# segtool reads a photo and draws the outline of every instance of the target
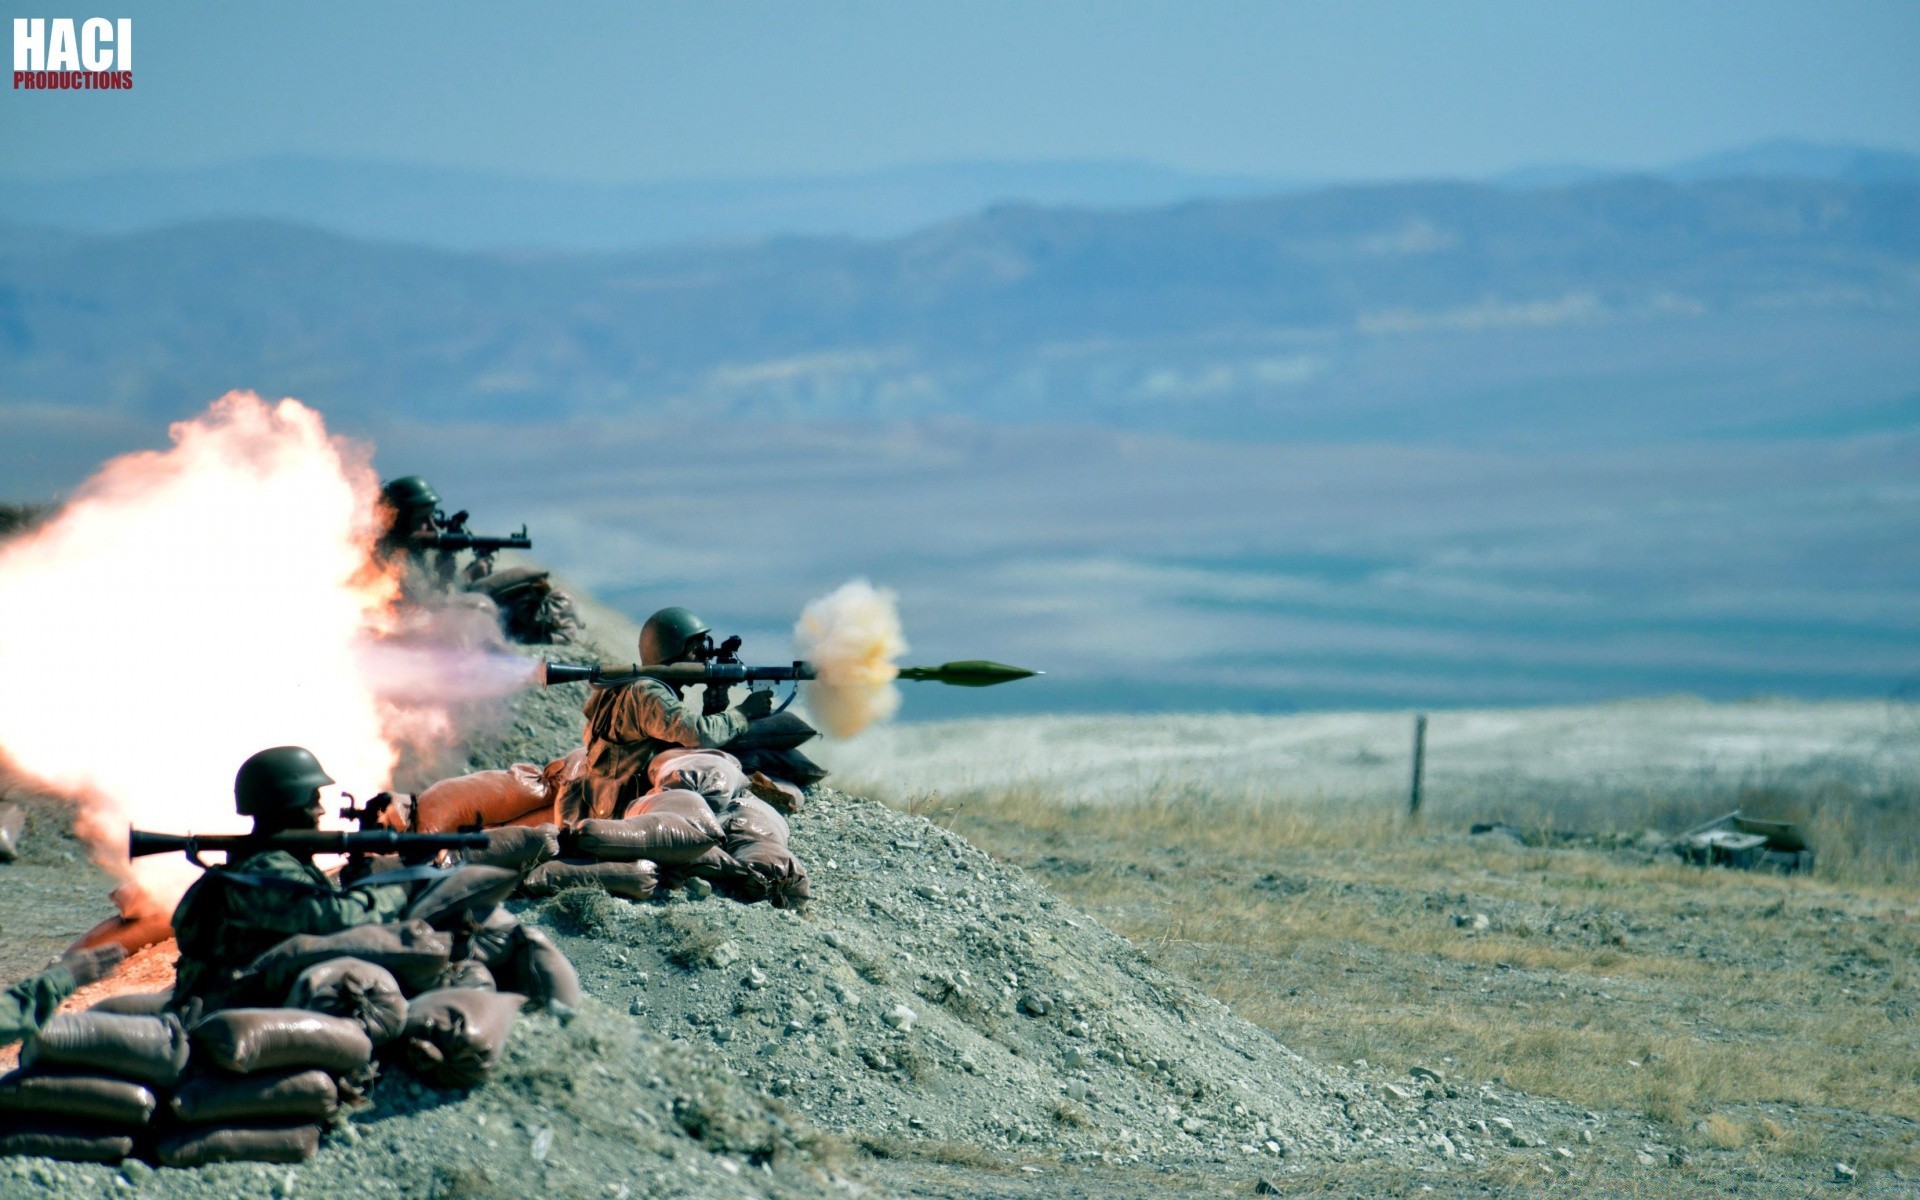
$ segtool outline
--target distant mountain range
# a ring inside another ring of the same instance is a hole
[[[847,175],[603,184],[533,178],[413,164],[278,157],[208,167],[132,170],[68,180],[0,178],[0,221],[90,233],[123,233],[181,223],[231,219],[264,219],[317,226],[346,236],[457,249],[625,250],[681,243],[794,235],[891,238],[1004,203],[1097,209],[1134,208],[1295,192],[1327,181],[1188,172],[1126,161],[985,162],[927,165]],[[1512,171],[1490,182],[1513,187],[1555,187],[1632,175],[1678,182],[1747,177],[1797,178],[1850,183],[1920,182],[1920,154],[1779,140],[1638,173],[1570,165]]]
[[[1356,187],[1112,212],[1007,205],[890,241],[799,238],[621,254],[479,254],[390,245],[263,221],[220,221],[107,238],[17,230],[0,235],[0,404],[77,407],[141,418],[172,417],[235,385],[304,397],[337,414],[524,420],[646,411],[668,418],[885,421],[957,414],[996,423],[1094,424],[1213,437],[1314,440],[1615,442],[1909,420],[1920,383],[1920,184],[1741,179],[1682,184],[1639,178],[1541,190],[1452,183]]]

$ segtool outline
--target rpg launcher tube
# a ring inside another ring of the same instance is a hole
[[[475,850],[488,848],[490,836],[482,832],[454,833],[403,833],[389,830],[357,831],[294,830],[265,835],[179,835],[133,830],[129,832],[128,852],[131,859],[160,853],[185,852],[191,859],[208,850],[226,853],[229,859],[277,849],[303,856],[328,853],[349,855],[398,854],[444,850]]]
[[[645,667],[633,666],[613,668],[544,663],[543,683],[548,686],[561,683],[587,682],[600,686],[615,686],[646,677],[675,685],[774,682],[817,679],[815,665],[798,660],[789,666],[755,666],[733,663],[679,663]],[[912,666],[899,668],[899,680],[935,682],[952,686],[977,687],[993,686],[1045,673],[985,660],[962,660],[934,666]]]
[[[786,666],[759,666],[737,663],[678,663],[650,666],[631,665],[618,667],[580,666],[548,662],[544,664],[543,683],[548,686],[560,683],[588,682],[597,686],[616,686],[647,678],[674,685],[715,684],[727,686],[744,683],[810,680],[816,677],[812,664],[797,661]]]
[[[491,554],[503,549],[532,549],[532,542],[524,526],[520,531],[512,534],[496,536],[470,533],[464,530],[440,532],[420,539],[419,544],[422,548],[448,552],[471,551]]]

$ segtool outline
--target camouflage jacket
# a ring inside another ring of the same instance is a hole
[[[73,977],[66,967],[57,965],[39,975],[20,982],[0,993],[0,1046],[6,1046],[34,1034],[52,1017],[62,1001],[76,990]]]
[[[243,971],[262,953],[294,934],[327,934],[355,926],[396,920],[411,898],[405,884],[363,885],[341,891],[321,870],[287,852],[278,850],[255,854],[232,868],[209,869],[187,892],[174,912],[172,923],[179,948],[173,1004],[177,1009],[196,999],[213,1008],[227,1001]]]
[[[684,701],[670,686],[657,680],[641,679],[631,683],[592,692],[583,708],[586,719],[586,769],[596,797],[589,811],[578,812],[575,816],[611,817],[634,796],[645,790],[645,774],[655,755],[674,747],[719,748],[747,729],[748,719],[732,709],[709,717]]]

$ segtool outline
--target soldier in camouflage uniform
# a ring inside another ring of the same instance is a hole
[[[718,748],[746,730],[748,722],[770,714],[774,698],[770,691],[752,691],[733,709],[706,716],[684,701],[678,689],[664,682],[643,678],[630,683],[593,691],[582,710],[587,719],[586,787],[571,793],[564,818],[618,816],[645,787],[648,766],[657,754],[674,747]],[[655,612],[643,626],[638,642],[643,666],[695,660],[694,652],[710,634],[710,627],[685,608],[671,607]]]
[[[280,849],[254,854],[235,864],[211,869],[185,894],[171,919],[180,951],[172,1007],[185,1010],[196,1004],[208,1010],[248,999],[241,994],[241,973],[259,955],[293,934],[330,934],[349,927],[396,920],[411,898],[407,885],[368,882],[343,890],[305,858]],[[237,812],[254,820],[254,834],[316,829],[323,814],[318,789],[334,782],[307,749],[289,746],[260,751],[242,764],[234,782]]]
[[[105,977],[124,959],[126,953],[120,945],[108,944],[99,947],[69,951],[56,965],[39,975],[16,984],[0,993],[0,1048],[37,1033],[54,1014],[62,1002],[76,990]]]

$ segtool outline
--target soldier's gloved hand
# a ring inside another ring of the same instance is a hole
[[[77,986],[84,986],[96,982],[105,977],[125,959],[127,953],[121,945],[109,943],[94,948],[73,950],[62,957],[60,962],[71,974]]]
[[[771,714],[774,707],[774,693],[770,690],[757,690],[749,692],[736,707],[736,711],[749,720],[758,720]]]

